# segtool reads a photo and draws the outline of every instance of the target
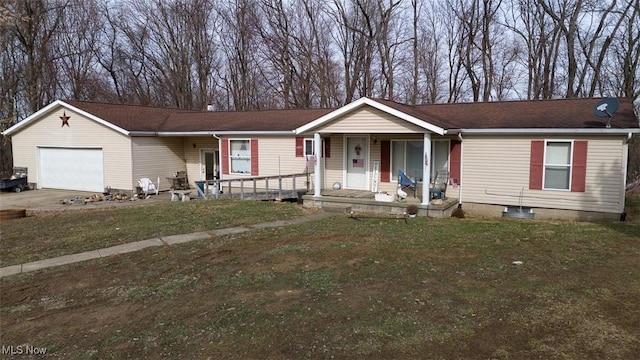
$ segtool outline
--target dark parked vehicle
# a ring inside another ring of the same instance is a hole
[[[0,190],[5,191],[9,191],[20,192],[25,189],[29,189],[27,178],[27,169],[15,167],[13,174],[11,178],[5,179],[0,179]]]

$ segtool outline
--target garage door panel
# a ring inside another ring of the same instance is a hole
[[[97,191],[101,192],[104,190],[103,171],[103,154],[101,149],[40,148],[40,170],[39,177],[40,187],[62,189],[90,191]]]

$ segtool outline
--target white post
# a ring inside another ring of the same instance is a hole
[[[321,197],[321,163],[320,159],[322,148],[322,143],[320,133],[314,133],[314,161],[315,159],[314,166],[314,197]]]
[[[424,150],[423,161],[423,173],[422,180],[423,178],[422,187],[422,205],[427,205],[430,200],[429,187],[431,171],[432,154],[431,153],[431,137],[430,133],[426,132],[424,134],[423,146]]]

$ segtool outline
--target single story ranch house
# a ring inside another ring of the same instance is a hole
[[[178,172],[185,173],[192,188],[197,181],[219,178],[225,180],[311,172],[309,198],[322,203],[323,191],[338,188],[363,192],[397,194],[399,169],[417,182],[416,197],[421,206],[429,206],[431,195],[428,189],[440,172],[447,174],[447,198],[453,198],[468,211],[498,215],[507,205],[530,208],[542,217],[587,219],[592,218],[618,218],[624,209],[629,140],[640,132],[640,127],[631,102],[625,99],[616,100],[617,111],[603,118],[597,112],[605,99],[571,99],[477,103],[435,104],[414,106],[381,99],[362,98],[337,109],[273,110],[235,112],[199,111],[75,101],[55,101],[2,133],[12,139],[14,165],[28,168],[30,181],[38,187],[101,192],[106,188],[135,191],[139,178],[160,179],[160,191],[172,187],[171,177]]]

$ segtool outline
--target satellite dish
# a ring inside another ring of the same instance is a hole
[[[604,98],[597,103],[594,107],[593,112],[595,116],[602,117],[607,117],[606,127],[611,128],[610,119],[618,108],[619,102],[617,98]]]

